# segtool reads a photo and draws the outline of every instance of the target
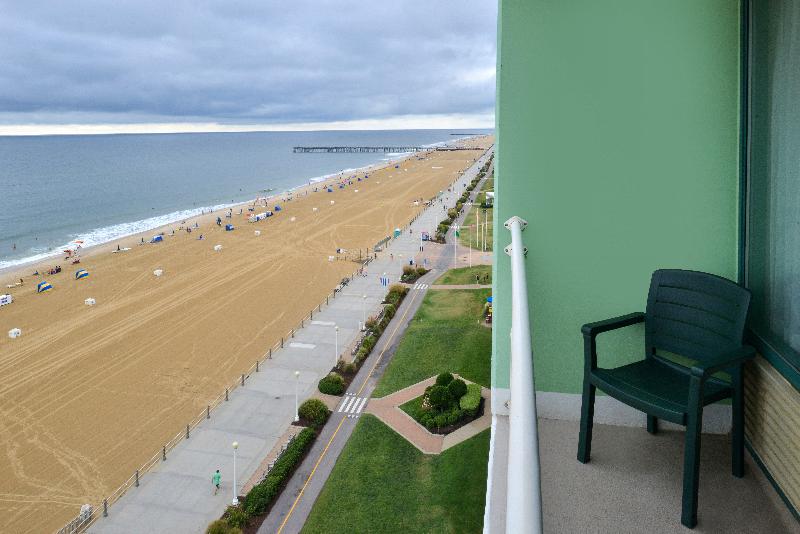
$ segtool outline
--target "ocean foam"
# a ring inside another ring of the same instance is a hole
[[[32,249],[33,255],[11,260],[0,260],[0,270],[36,262],[63,254],[63,250],[76,248],[76,241],[83,241],[82,248],[86,248],[107,243],[114,240],[136,234],[166,225],[201,215],[204,212],[215,211],[232,207],[241,203],[216,205],[177,211],[158,216],[131,222],[117,224],[94,229],[84,233],[71,235],[71,241],[46,251],[40,247]]]

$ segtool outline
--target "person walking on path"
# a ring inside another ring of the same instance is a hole
[[[212,483],[214,486],[214,496],[218,493],[220,486],[221,479],[221,475],[219,469],[217,469],[215,473],[212,476]]]

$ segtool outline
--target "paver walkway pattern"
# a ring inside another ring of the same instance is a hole
[[[301,402],[315,393],[319,379],[329,372],[336,358],[334,325],[339,325],[339,348],[345,347],[355,339],[366,308],[366,315],[377,313],[387,289],[380,284],[379,277],[383,272],[392,280],[398,280],[408,258],[420,258],[420,231],[434,229],[446,211],[447,203],[455,204],[456,193],[445,193],[445,204],[437,203],[422,212],[412,224],[413,233],[404,231],[401,236],[389,242],[384,252],[368,266],[369,277],[356,277],[309,321],[295,333],[295,337],[261,365],[260,371],[247,377],[245,385],[233,391],[228,402],[224,402],[211,413],[211,418],[194,429],[189,439],[182,441],[168,453],[167,459],[141,477],[141,486],[131,488],[109,510],[109,516],[98,520],[88,531],[100,533],[162,532],[179,533],[202,533],[210,522],[220,517],[233,496],[233,442],[238,441],[236,479],[239,488],[254,475],[284,434],[294,418],[296,398]],[[419,305],[421,291],[411,291],[394,317],[397,325]],[[338,431],[344,422],[357,420],[341,415],[340,423],[334,414],[314,447],[324,442],[326,432]],[[382,337],[370,358],[386,350],[400,338],[388,334],[396,326],[391,326]],[[458,179],[458,188],[463,188],[477,173],[489,151]],[[218,468],[222,472],[222,482],[219,494],[213,495],[211,475]],[[424,256],[438,256],[437,250],[432,250]],[[365,364],[361,371],[370,371]]]
[[[475,435],[491,426],[491,393],[489,389],[482,387],[482,395],[485,399],[483,415],[458,429],[446,435],[435,434],[431,433],[400,408],[401,405],[424,394],[427,387],[436,383],[436,375],[425,380],[381,398],[372,399],[366,411],[376,416],[422,452],[426,454],[439,454],[443,451]],[[472,383],[457,374],[453,375],[468,383]]]

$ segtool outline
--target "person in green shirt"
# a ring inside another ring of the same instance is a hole
[[[214,486],[214,495],[216,495],[219,490],[220,486],[221,476],[219,469],[217,469],[215,473],[212,476],[212,483]]]

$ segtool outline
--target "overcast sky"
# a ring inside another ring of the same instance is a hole
[[[217,2],[150,0],[0,0],[0,133],[35,133],[46,129],[42,125],[85,124],[85,131],[101,130],[114,123],[118,129],[236,129],[269,125],[276,127],[391,127],[414,126],[469,127],[492,126],[495,86],[496,30],[496,2],[492,0],[374,0],[221,0]]]

